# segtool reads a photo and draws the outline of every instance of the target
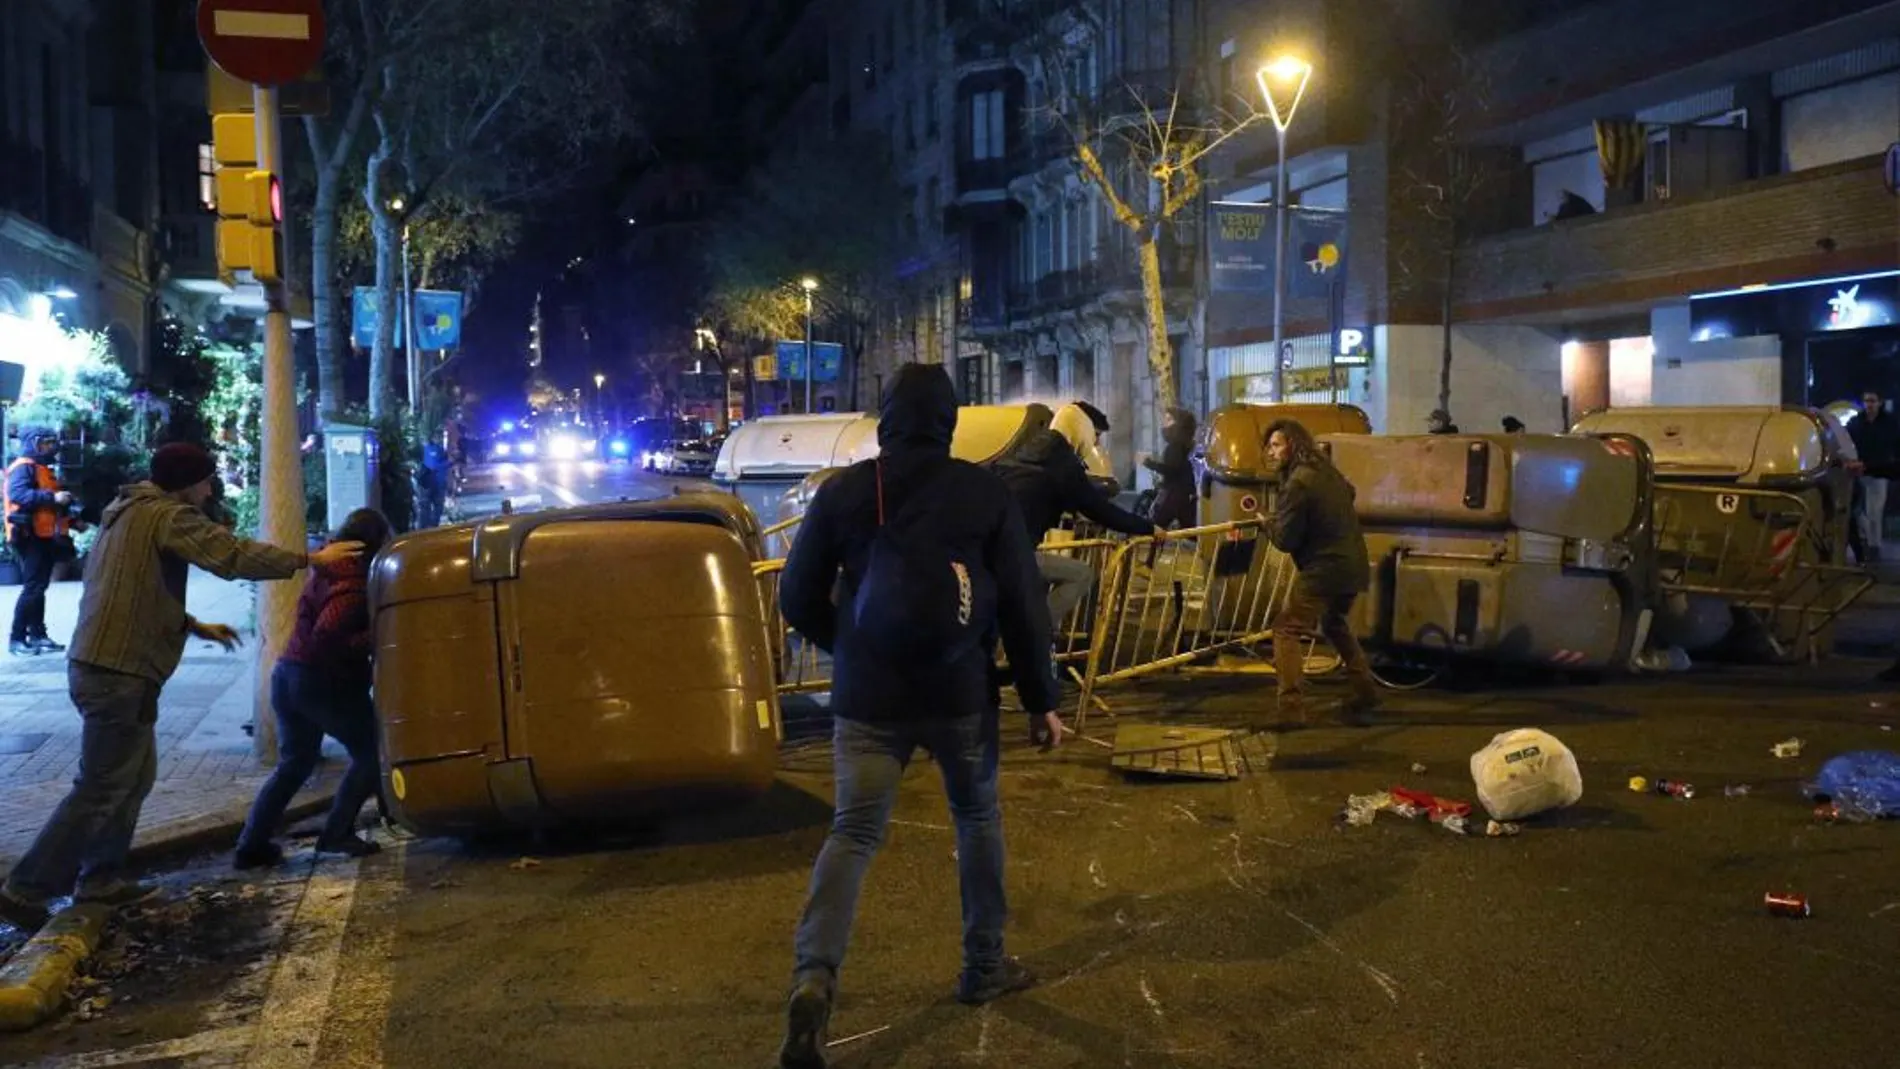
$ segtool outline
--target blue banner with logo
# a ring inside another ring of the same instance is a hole
[[[1343,277],[1346,265],[1347,215],[1342,211],[1296,208],[1288,214],[1288,296],[1295,298],[1327,299],[1331,294],[1335,283]]]
[[[776,352],[778,378],[790,382],[802,382],[805,377],[805,344],[802,340],[782,341],[777,342]],[[813,380],[819,382],[834,382],[839,378],[843,357],[843,346],[839,343],[814,342],[811,347],[814,360]]]
[[[1212,290],[1217,293],[1272,294],[1274,282],[1275,211],[1272,205],[1214,202],[1209,209],[1209,258]],[[1295,207],[1289,211],[1287,220],[1289,261],[1286,276],[1289,297],[1327,299],[1336,280],[1343,276],[1346,263],[1346,213],[1342,211]]]
[[[463,295],[459,292],[418,290],[413,294],[416,313],[415,335],[417,348],[423,351],[445,350],[458,347],[460,342],[463,310]]]
[[[464,295],[455,291],[416,290],[414,294],[417,317],[415,325],[416,347],[423,351],[451,349],[460,346]],[[352,345],[367,350],[373,347],[379,322],[377,292],[374,287],[356,287],[353,293],[352,314]],[[392,340],[399,350],[405,341],[399,331]],[[397,297],[399,323],[403,301],[400,292]]]

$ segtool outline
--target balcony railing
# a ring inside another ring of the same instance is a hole
[[[1456,294],[1463,315],[1488,318],[1549,310],[1650,301],[1697,292],[1893,265],[1897,241],[1895,203],[1882,182],[1881,157],[1868,157],[1839,164],[1747,182],[1694,196],[1647,203],[1481,239],[1462,247],[1457,261]]]
[[[1117,246],[1105,256],[1081,267],[1051,272],[1032,282],[1013,284],[1007,289],[1006,318],[1020,318],[1057,312],[1116,294],[1138,292],[1141,286],[1139,264],[1134,248],[1124,250]],[[1195,267],[1195,250],[1192,245],[1165,238],[1160,249],[1163,288],[1173,289],[1192,285]]]

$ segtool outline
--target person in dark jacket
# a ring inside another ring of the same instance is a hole
[[[1271,543],[1292,558],[1299,572],[1287,602],[1272,624],[1279,711],[1282,723],[1305,722],[1303,665],[1306,645],[1317,631],[1324,636],[1342,659],[1351,689],[1345,712],[1353,716],[1372,710],[1378,701],[1367,658],[1352,631],[1348,617],[1356,597],[1369,587],[1370,566],[1364,537],[1354,509],[1355,489],[1319,451],[1309,431],[1293,420],[1277,420],[1267,430],[1268,457],[1278,465],[1278,484],[1269,531]]]
[[[835,811],[832,827],[816,862],[795,941],[796,963],[780,1065],[792,1069],[822,1068],[827,1025],[865,871],[880,844],[904,769],[921,746],[938,764],[956,831],[956,855],[963,902],[963,968],[955,993],[963,1003],[979,1004],[1031,985],[1035,979],[1019,962],[1004,955],[1004,847],[998,798],[999,698],[993,648],[1000,637],[1024,708],[1042,717],[1056,741],[1062,735],[1048,621],[1043,609],[1032,545],[1010,492],[993,473],[948,456],[959,405],[951,380],[940,366],[911,364],[894,375],[878,423],[880,458],[856,464],[823,483],[800,525],[780,582],[780,605],[786,622],[833,656]],[[960,656],[937,663],[896,663],[879,649],[879,637],[856,633],[852,613],[880,526],[880,507],[886,516],[905,515],[905,527],[982,566],[995,586],[995,616],[984,629],[989,638]]]
[[[1033,433],[1016,452],[993,466],[1016,501],[1032,545],[1039,545],[1066,513],[1075,513],[1118,532],[1137,537],[1160,533],[1157,525],[1115,505],[1091,479],[1083,461],[1070,442],[1054,430],[1044,429]],[[1065,621],[1087,594],[1094,581],[1094,571],[1086,561],[1065,555],[1044,553],[1036,555],[1041,579],[1048,586],[1047,609],[1050,621]]]
[[[5,538],[20,565],[21,585],[12,620],[8,651],[16,657],[62,652],[66,648],[49,637],[45,621],[45,599],[56,564],[72,547],[68,533],[72,523],[69,512],[74,498],[61,485],[52,468],[58,455],[59,435],[47,430],[28,430],[21,434],[22,452],[5,470],[4,499]]]
[[[1865,390],[1861,399],[1861,414],[1848,424],[1848,432],[1853,441],[1859,461],[1868,466],[1868,473],[1860,477],[1857,498],[1862,504],[1852,518],[1860,530],[1860,540],[1865,549],[1864,561],[1869,563],[1881,561],[1884,538],[1884,524],[1890,477],[1873,472],[1889,470],[1900,454],[1900,418],[1889,414],[1885,401],[1877,391]]]
[[[390,523],[379,511],[366,508],[352,511],[331,540],[361,544],[363,554],[314,570],[300,597],[293,632],[271,675],[271,702],[278,724],[279,763],[258,793],[235,851],[234,867],[243,870],[279,864],[285,854],[271,838],[287,807],[318,765],[325,734],[343,744],[351,760],[316,843],[316,850],[358,857],[377,852],[379,845],[354,833],[361,807],[375,794],[380,774],[375,711],[371,696],[373,636],[367,593],[369,563],[391,535]]]
[[[1164,450],[1161,458],[1144,458],[1143,465],[1159,476],[1158,491],[1153,503],[1151,517],[1156,527],[1163,528],[1194,526],[1196,497],[1191,459],[1191,452],[1197,425],[1194,415],[1184,408],[1169,408],[1163,428]]]

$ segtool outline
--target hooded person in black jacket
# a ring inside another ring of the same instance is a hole
[[[1087,468],[1072,444],[1055,430],[1044,429],[1031,435],[1018,450],[993,467],[1013,494],[1032,544],[1040,544],[1048,532],[1058,526],[1064,513],[1076,513],[1114,531],[1135,537],[1162,533],[1153,523],[1115,505],[1091,479]],[[1038,554],[1037,559],[1042,581],[1049,586],[1047,605],[1050,620],[1058,624],[1067,619],[1094,583],[1094,572],[1086,561],[1059,554]]]
[[[880,458],[855,464],[823,484],[805,515],[781,576],[780,605],[787,623],[833,655],[835,806],[833,825],[816,863],[795,941],[796,965],[780,1066],[791,1069],[823,1066],[826,1028],[863,878],[882,837],[906,766],[917,747],[927,749],[940,768],[956,832],[964,921],[964,967],[957,986],[958,1000],[976,1005],[1031,985],[1034,977],[1019,962],[1004,955],[1004,850],[998,798],[998,686],[993,657],[997,637],[1007,653],[1022,703],[1033,717],[1039,713],[1057,741],[1064,729],[1054,711],[1059,695],[1032,545],[1010,492],[991,472],[948,456],[958,406],[952,382],[940,366],[912,364],[895,374],[879,419]],[[995,589],[995,610],[984,641],[948,661],[899,663],[881,650],[877,636],[856,633],[853,612],[880,527],[880,507],[885,521],[909,539],[932,541],[984,570]]]

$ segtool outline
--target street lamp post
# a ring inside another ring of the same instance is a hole
[[[1273,377],[1275,402],[1285,402],[1284,306],[1286,282],[1286,247],[1288,187],[1287,164],[1287,133],[1312,73],[1312,64],[1292,56],[1283,56],[1257,70],[1257,81],[1276,131],[1278,154],[1277,172],[1274,188],[1275,218],[1275,254],[1273,308]],[[1276,87],[1285,95],[1285,111],[1281,110],[1282,98],[1276,96]]]
[[[818,281],[814,278],[808,276],[800,280],[800,286],[804,293],[805,315],[804,359],[804,411],[809,415],[813,410],[814,357],[813,352],[813,295],[818,288]]]
[[[597,372],[593,377],[596,390],[595,432],[597,437],[604,433],[603,423],[604,415],[604,410],[602,394],[605,380],[604,374]]]

